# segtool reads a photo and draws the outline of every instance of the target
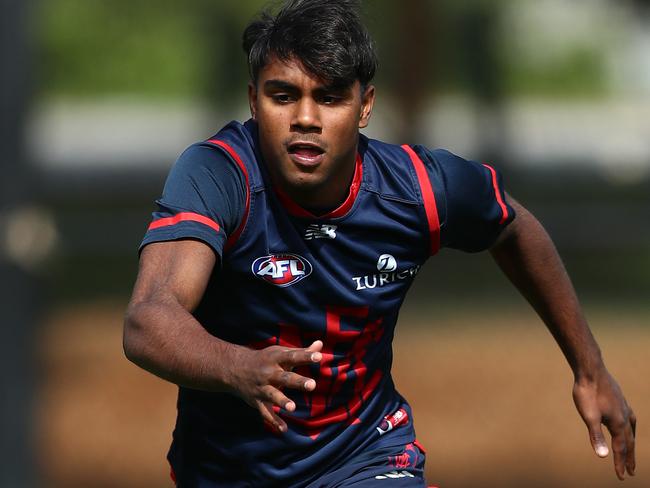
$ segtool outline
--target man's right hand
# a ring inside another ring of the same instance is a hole
[[[191,314],[201,300],[217,260],[212,248],[201,242],[192,239],[149,244],[142,250],[138,277],[125,319],[124,348],[126,356],[136,364],[158,376],[181,386],[205,391],[228,392],[238,396],[255,409],[270,426],[280,432],[286,431],[287,425],[276,413],[281,408],[291,413],[297,406],[281,391],[286,388],[308,392],[316,388],[316,380],[293,373],[293,368],[321,362],[323,342],[315,341],[307,348],[294,348],[274,346],[256,350],[226,342],[210,334]]]
[[[239,349],[236,360],[233,364],[232,378],[229,382],[234,393],[259,412],[265,422],[279,432],[286,432],[287,426],[280,416],[274,411],[274,407],[283,409],[290,412],[295,411],[296,404],[285,395],[282,390],[286,388],[308,392],[312,391],[317,387],[314,379],[302,376],[292,371],[296,367],[318,363],[323,359],[321,352],[323,345],[322,341],[316,340],[307,348],[291,348],[280,346],[272,346],[259,350],[244,348]]]

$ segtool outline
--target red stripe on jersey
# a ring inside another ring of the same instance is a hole
[[[330,424],[346,421],[355,424],[356,414],[376,389],[382,378],[382,372],[377,369],[371,377],[366,385],[358,393],[356,397],[347,404],[321,414],[316,417],[302,418],[292,417],[287,415],[282,417],[287,421],[304,427],[310,430],[315,430],[320,431]]]
[[[162,218],[154,221],[149,225],[148,230],[156,229],[162,227],[171,226],[183,221],[192,221],[200,223],[210,227],[218,232],[221,229],[218,223],[209,218],[196,213],[186,212],[182,212],[172,217]]]
[[[402,147],[410,157],[415,169],[422,195],[430,234],[430,254],[433,255],[437,253],[440,247],[440,228],[438,212],[432,185],[430,179],[423,162],[411,147],[407,145],[403,145]]]
[[[496,171],[490,166],[486,164],[482,164],[491,172],[492,178],[492,182],[495,193],[496,199],[500,207],[502,212],[502,216],[499,224],[503,224],[507,220],[509,216],[507,208],[501,196],[501,193],[499,189]]]
[[[288,212],[297,217],[313,219],[327,219],[341,217],[345,215],[352,207],[358,194],[361,185],[363,173],[363,165],[361,155],[357,154],[355,165],[355,170],[352,182],[347,196],[345,200],[340,206],[324,215],[315,215],[302,207],[295,202],[283,191],[279,187],[275,187],[276,194],[284,207]]]
[[[246,183],[246,203],[244,215],[238,227],[228,238],[224,247],[224,251],[227,251],[232,248],[237,241],[245,226],[248,218],[250,207],[250,199],[249,176],[245,164],[234,149],[228,144],[220,140],[212,139],[207,141],[207,142],[215,144],[221,147],[227,151],[242,171],[244,175]]]

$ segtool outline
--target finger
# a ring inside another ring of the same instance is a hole
[[[258,402],[258,409],[265,423],[270,426],[274,430],[280,432],[287,432],[287,426],[285,422],[275,413],[271,405],[267,403],[263,402]]]
[[[308,349],[288,349],[281,352],[281,356],[278,361],[278,363],[287,369],[297,366],[318,363],[322,358],[322,353],[319,351],[311,351]]]
[[[600,421],[591,421],[587,423],[587,429],[589,429],[589,440],[591,441],[591,445],[596,453],[597,457],[606,457],[609,453],[609,449],[607,446],[607,441],[605,441],[605,437],[603,434],[603,430],[600,424]]]
[[[262,389],[263,398],[261,400],[265,403],[270,403],[273,407],[273,405],[284,409],[288,411],[295,411],[295,403],[291,400],[278,389],[272,386],[267,386]]]
[[[576,383],[573,390],[573,398],[576,406],[588,430],[590,442],[595,452],[599,457],[604,458],[610,453],[602,430],[601,422],[603,418],[594,393],[591,389],[583,387]]]
[[[316,382],[312,379],[289,371],[281,371],[271,378],[270,383],[277,388],[287,388],[305,391],[309,392],[314,390],[316,386]]]
[[[626,467],[625,466],[627,455],[627,449],[625,436],[623,428],[619,430],[616,430],[616,433],[612,433],[612,448],[614,460],[615,472],[620,480],[624,480],[625,471]],[[613,432],[611,428],[609,432]]]
[[[316,340],[306,349],[309,351],[314,352],[318,352],[322,351],[323,343],[321,340]]]
[[[629,416],[632,432],[633,436],[636,437],[636,424],[637,420],[635,415],[633,411],[630,410],[630,416]]]
[[[629,474],[633,476],[635,473],[635,437],[634,432],[632,426],[631,419],[627,425],[625,430],[626,436],[626,444],[627,454],[625,462],[626,469]]]
[[[601,426],[600,421],[589,421],[587,425],[589,433],[590,441],[595,452],[598,456],[602,458],[606,457],[609,453],[609,449],[606,442]]]

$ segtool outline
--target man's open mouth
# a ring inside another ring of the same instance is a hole
[[[317,144],[304,142],[296,142],[289,144],[288,151],[294,161],[303,164],[315,164],[320,162],[325,151],[319,146]]]

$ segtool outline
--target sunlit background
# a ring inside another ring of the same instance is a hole
[[[0,413],[0,487],[170,487],[165,457],[175,416],[175,387],[138,370],[122,357],[121,319],[137,270],[137,249],[170,165],[187,145],[212,135],[231,119],[247,119],[246,64],[240,45],[241,30],[265,2],[210,0],[3,0],[0,21],[0,167],[0,296],[4,320],[0,338],[0,367],[3,389]],[[419,143],[446,148],[468,158],[492,163],[503,171],[508,190],[537,215],[552,235],[572,276],[610,368],[617,377],[639,417],[638,476],[623,486],[649,486],[650,343],[650,0],[366,0],[363,11],[379,49],[378,101],[368,135],[396,143]],[[448,487],[617,487],[610,459],[599,461],[590,451],[586,432],[571,403],[571,373],[543,325],[486,256],[443,251],[422,271],[405,306],[396,337],[395,377],[399,388],[414,406],[418,436],[428,449],[428,481]]]

